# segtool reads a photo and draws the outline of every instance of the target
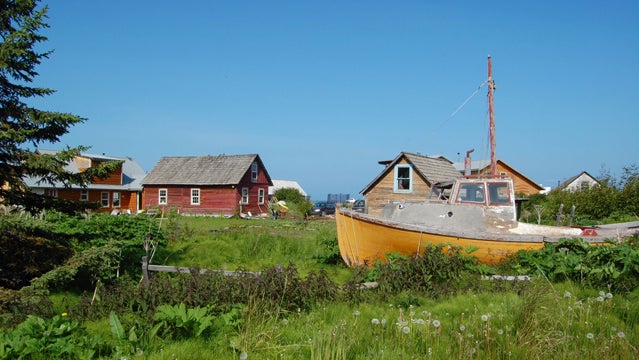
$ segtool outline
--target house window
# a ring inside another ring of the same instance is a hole
[[[107,192],[102,192],[101,195],[101,206],[104,207],[109,207],[109,193]]]
[[[56,198],[58,197],[58,194],[57,189],[49,189],[48,192],[48,196]]]
[[[120,207],[120,192],[113,192],[113,197],[112,201],[113,207]]]
[[[200,203],[200,189],[196,188],[192,188],[194,189],[191,189],[191,205],[199,205]]]
[[[168,196],[167,195],[167,189],[159,189],[158,196],[158,204],[161,205],[166,205]]]
[[[258,204],[264,204],[265,198],[265,190],[261,188],[259,189],[258,190]]]
[[[84,189],[82,191],[81,189],[80,200],[81,201],[85,202],[88,201],[89,196],[88,195],[88,190]]]
[[[394,192],[412,192],[412,173],[410,165],[397,165],[395,168],[395,173]]]
[[[248,204],[249,202],[249,188],[245,187],[243,187],[242,190],[242,196],[241,203],[244,204]]]
[[[253,182],[257,182],[258,176],[258,166],[257,162],[253,162],[251,169],[251,181]]]

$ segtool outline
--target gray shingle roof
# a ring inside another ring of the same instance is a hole
[[[458,178],[461,174],[458,172],[450,161],[441,156],[435,157],[424,156],[424,155],[405,152],[401,152],[395,159],[387,164],[384,162],[387,166],[380,174],[363,189],[359,192],[365,195],[388,171],[392,171],[394,165],[396,164],[404,157],[412,164],[414,169],[430,183],[430,185],[439,182],[452,180]]]
[[[158,162],[144,179],[142,185],[231,185],[238,184],[242,178],[250,168],[254,161],[257,159],[265,172],[265,170],[257,154],[249,154],[245,155],[228,155],[206,156],[182,157],[163,157]]]

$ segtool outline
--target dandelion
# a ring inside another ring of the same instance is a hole
[[[353,314],[353,315],[357,317],[358,316],[360,316],[360,312],[359,310],[355,310]]]
[[[68,315],[68,313],[64,312],[60,315],[63,317],[69,316]]]
[[[288,319],[282,319],[281,323],[285,326],[288,325]]]
[[[439,320],[434,320],[433,319],[432,324],[435,328],[439,328],[441,324]]]
[[[503,335],[504,331],[501,329],[500,329],[497,331],[498,335]]]
[[[381,321],[381,325],[385,325],[387,321],[385,318],[382,318]]]
[[[380,323],[379,319],[375,318],[374,317],[371,321],[372,325],[379,325]]]
[[[414,317],[415,316],[415,312],[414,311],[410,311],[409,315],[410,317]]]
[[[404,326],[402,329],[402,332],[405,334],[409,334],[410,332],[410,328],[408,326]]]
[[[481,317],[481,319],[483,322],[487,322],[489,318],[489,316],[485,314],[484,313]]]
[[[599,291],[599,295],[602,297],[605,296],[605,292],[603,291]]]
[[[569,291],[565,291],[564,293],[564,297],[567,298],[568,298],[572,297],[572,295]]]
[[[613,298],[613,294],[609,292],[610,293],[606,293],[606,298],[611,299]]]
[[[460,325],[459,330],[463,332],[466,328],[465,325],[461,324],[463,325]]]
[[[249,357],[248,356],[247,352],[242,352],[239,357],[240,360],[245,360]]]
[[[594,334],[592,333],[587,333],[586,337],[589,339],[594,339]]]
[[[604,297],[602,296],[600,296],[596,298],[597,303],[598,302],[602,302],[604,301]]]
[[[414,322],[418,325],[424,325],[425,323],[426,322],[422,319],[418,319]]]
[[[618,337],[621,338],[625,338],[625,333],[623,331],[619,331],[617,334]]]

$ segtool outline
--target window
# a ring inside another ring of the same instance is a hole
[[[101,206],[104,207],[109,207],[109,193],[107,192],[102,192],[101,195]]]
[[[258,166],[257,162],[253,162],[251,169],[251,180],[252,182],[256,182],[258,178]]]
[[[159,189],[158,196],[159,196],[158,200],[158,204],[161,205],[166,205],[168,196],[167,195],[167,189]]]
[[[242,189],[242,196],[241,203],[244,204],[248,204],[249,202],[249,189],[245,187],[243,188]]]
[[[118,192],[113,192],[112,201],[113,207],[120,207],[120,193]]]
[[[258,204],[264,204],[265,198],[265,190],[261,188],[259,189],[258,190]]]
[[[192,189],[191,190],[191,205],[199,205],[200,203],[200,189],[198,188],[194,188]]]
[[[56,198],[58,197],[58,194],[57,189],[49,189],[48,192],[48,196]]]
[[[395,168],[395,173],[394,192],[412,192],[412,174],[410,165],[397,165]]]
[[[510,201],[509,188],[507,183],[487,183],[489,198],[489,203],[492,205],[509,205]]]
[[[458,194],[457,198],[457,202],[466,202],[483,203],[485,199],[484,192],[484,184],[468,183],[464,183],[466,184],[461,184]]]
[[[88,190],[84,189],[82,191],[81,189],[80,200],[80,201],[87,202],[89,198]]]

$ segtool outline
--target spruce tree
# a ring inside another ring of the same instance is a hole
[[[84,146],[72,147],[66,146],[56,154],[41,154],[36,150],[40,145],[57,143],[64,134],[68,133],[70,127],[87,120],[73,114],[41,110],[29,105],[27,100],[50,95],[55,91],[48,88],[31,86],[38,74],[36,68],[44,59],[48,59],[53,51],[37,51],[37,45],[46,41],[46,37],[38,32],[49,26],[46,22],[47,6],[38,7],[38,0],[0,0],[0,195],[0,200],[3,205],[14,206],[33,212],[51,208],[69,212],[86,208],[88,204],[80,204],[33,193],[24,182],[26,177],[33,177],[51,184],[61,182],[66,187],[75,186],[86,186],[95,177],[103,178],[118,166],[118,162],[109,162],[81,173],[71,173],[65,170],[65,165],[73,158],[90,147]]]

